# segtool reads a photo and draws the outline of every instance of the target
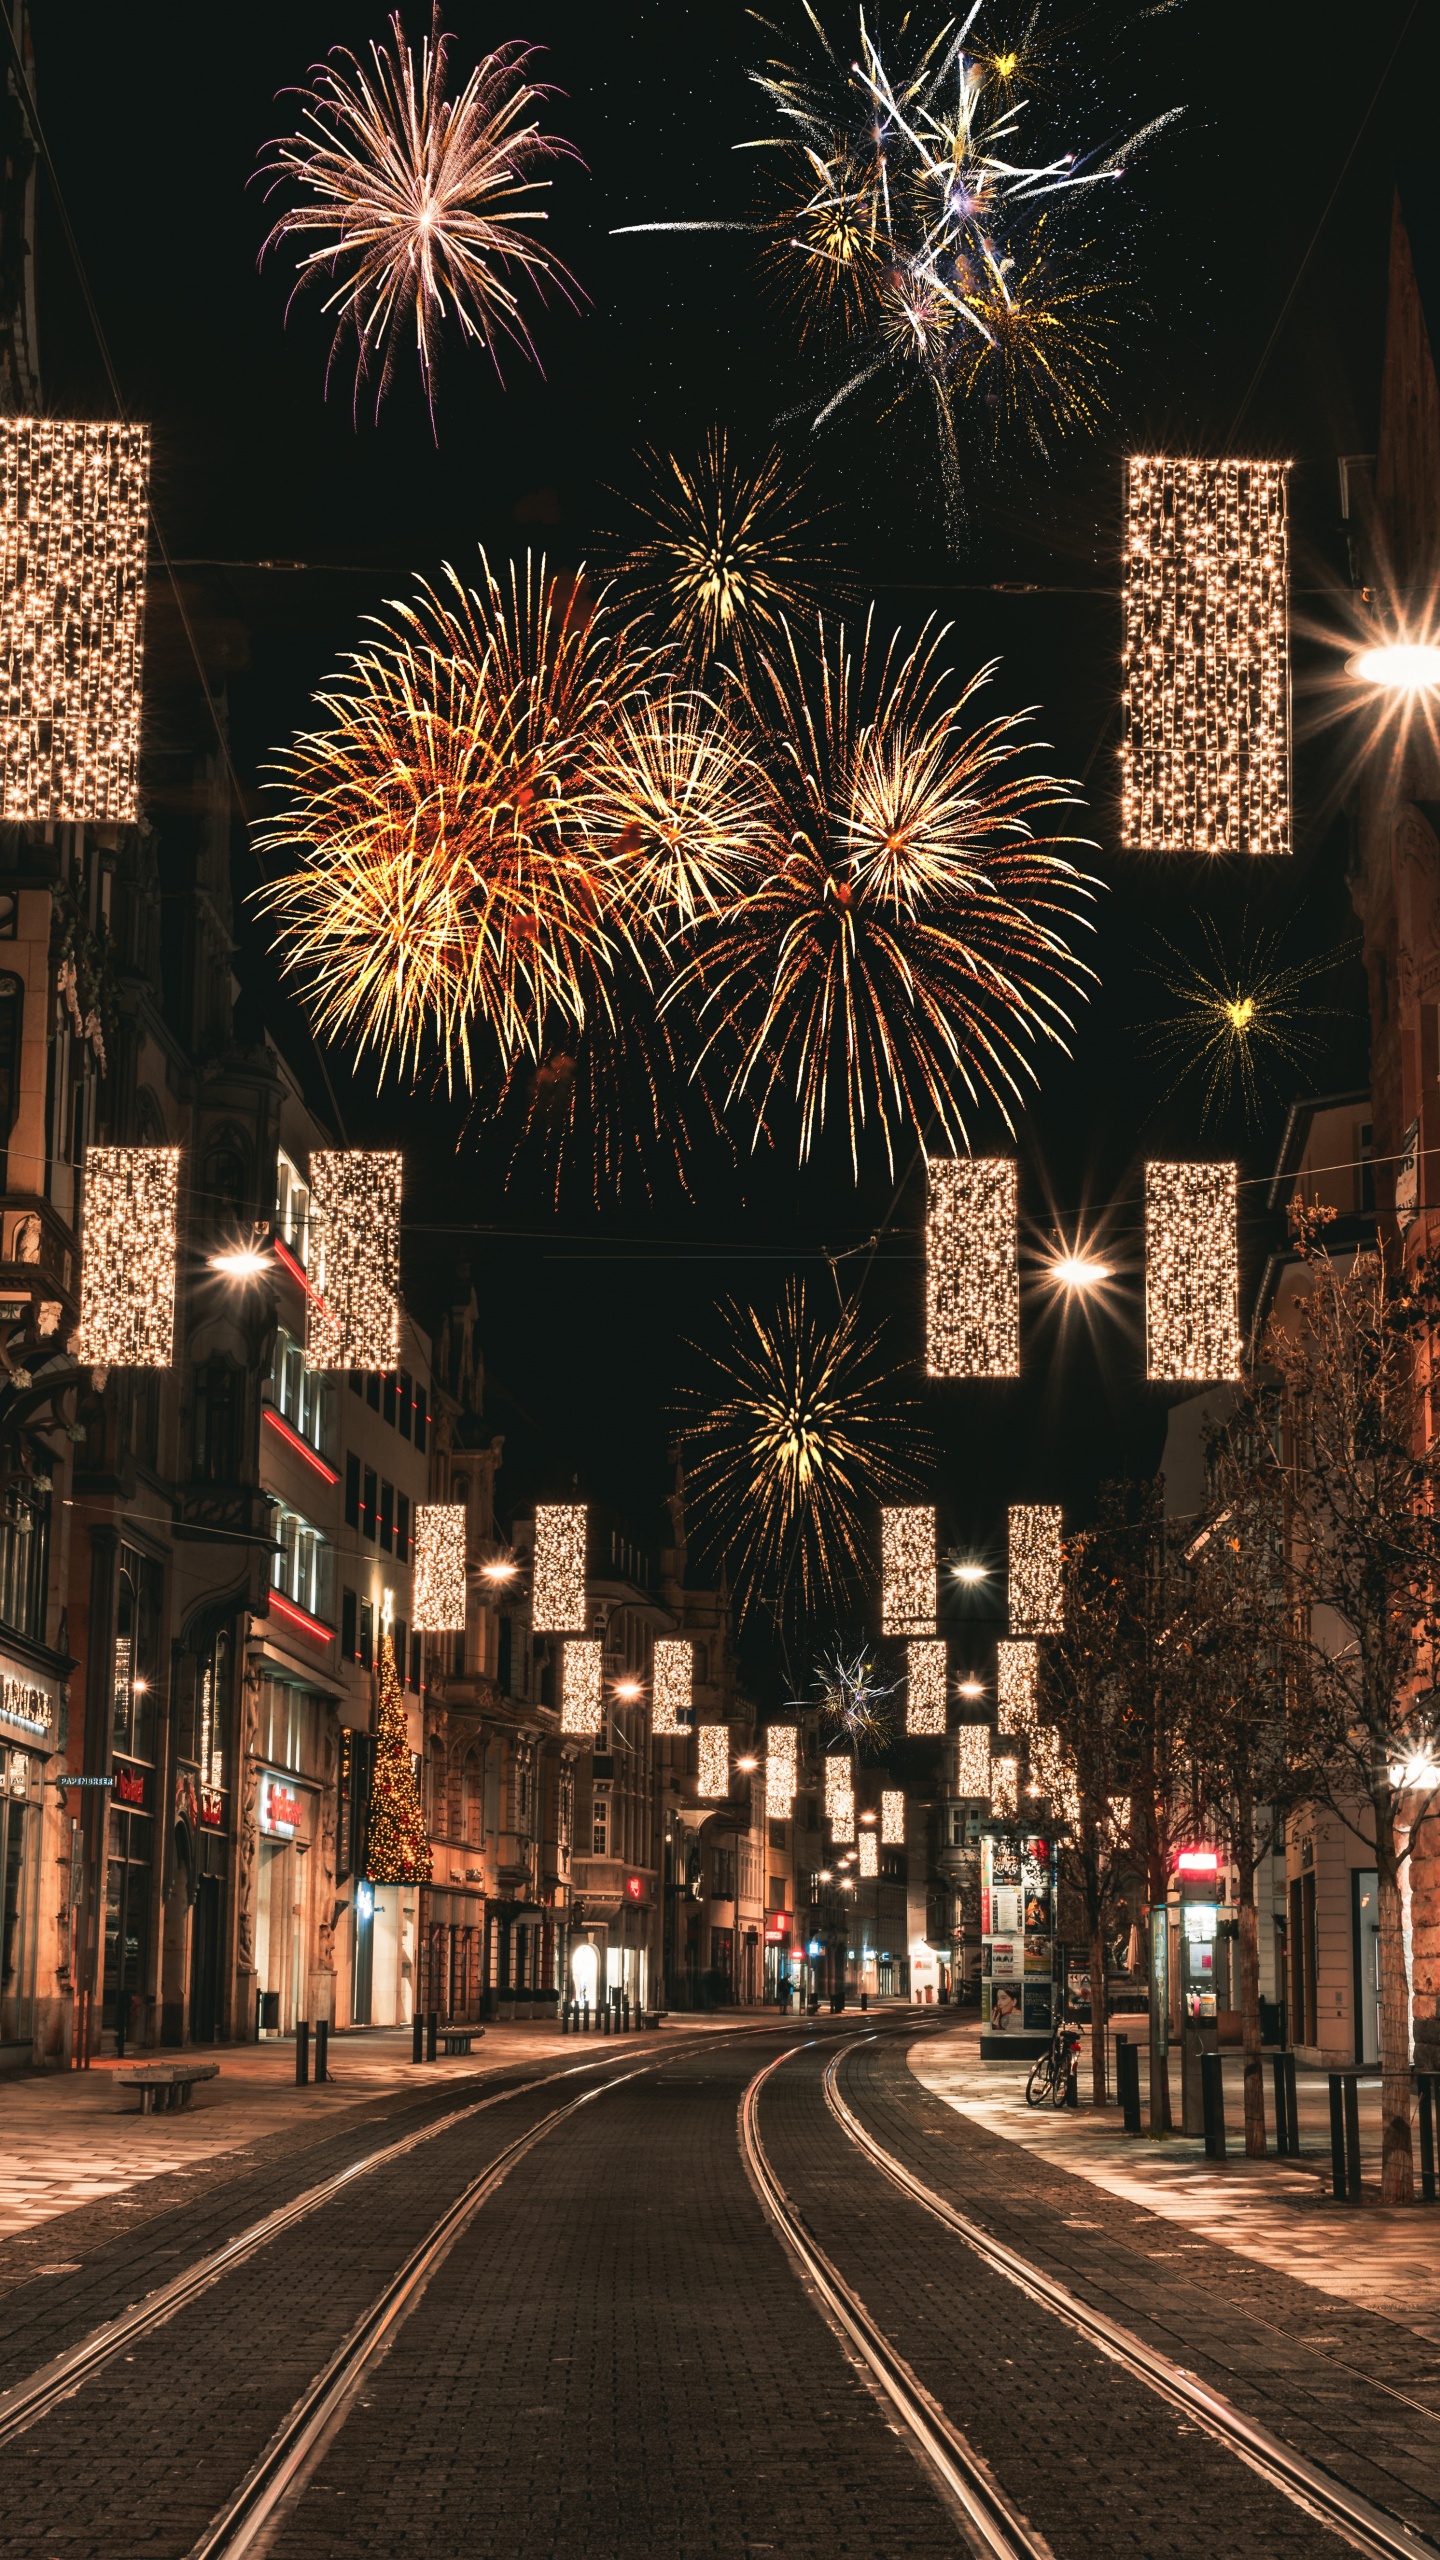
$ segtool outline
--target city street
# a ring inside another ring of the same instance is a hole
[[[45,2225],[43,2267],[23,2236],[0,2245],[6,2309],[0,2377],[0,2530],[8,2547],[84,2559],[118,2551],[481,2554],[953,2552],[980,2530],[964,2498],[988,2497],[995,2549],[1072,2554],[1328,2553],[1336,2533],[1172,2394],[1198,2384],[1358,2502],[1348,2528],[1429,2531],[1440,2492],[1440,2328],[1343,2304],[1308,2279],[1236,2251],[1133,2193],[1121,2196],[932,2093],[974,2047],[974,2031],[895,2008],[870,2020],[672,2023],[577,2055],[542,2037],[486,2075],[368,2066],[287,2110],[285,2126],[212,2153],[202,2112],[173,2130],[177,2166],[130,2188],[126,2222],[81,2203]],[[831,2065],[834,2096],[888,2160],[1074,2300],[1156,2351],[1179,2381],[1165,2396],[968,2245],[855,2144],[825,2093]],[[387,2326],[365,2326],[387,2285],[486,2175],[492,2181]],[[202,2261],[308,2194],[311,2206],[176,2306],[164,2297]],[[1280,2189],[1298,2243],[1324,2210],[1311,2193]],[[335,2358],[334,2394],[317,2419],[306,2398]],[[102,2138],[89,2110],[75,2125],[76,2158]],[[797,2219],[802,2265],[765,2181]]]

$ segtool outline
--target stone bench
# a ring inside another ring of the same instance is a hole
[[[116,2080],[119,2087],[139,2089],[140,2095],[140,2113],[189,2108],[196,2083],[220,2076],[220,2065],[214,2061],[138,2067],[117,2072]]]
[[[471,2053],[473,2041],[476,2036],[483,2034],[483,2029],[468,2029],[446,2028],[441,2030],[441,2041],[446,2057],[467,2056]]]

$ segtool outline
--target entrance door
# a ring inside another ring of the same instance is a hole
[[[1352,1877],[1357,2034],[1356,2063],[1361,2066],[1378,2063],[1381,2049],[1378,1878],[1376,1870],[1355,1870]]]
[[[191,1946],[191,2007],[190,2036],[193,2043],[210,2043],[218,2037],[220,2030],[220,1968],[222,1912],[220,1877],[207,1875],[200,1877],[193,1915]]]
[[[107,1861],[102,2026],[115,2036],[114,2052],[122,2056],[136,2041],[139,2005],[146,1977],[150,1921],[151,1843],[149,1819],[111,1810]]]
[[[367,1879],[357,1881],[354,1902],[354,1928],[355,1936],[352,1993],[352,2023],[367,2026],[372,2020],[374,1889]]]

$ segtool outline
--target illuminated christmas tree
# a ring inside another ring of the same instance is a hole
[[[429,1882],[431,1874],[431,1855],[409,1747],[407,1725],[389,1627],[382,1634],[380,1661],[380,1699],[368,1831],[367,1874],[374,1883],[394,1885]]]

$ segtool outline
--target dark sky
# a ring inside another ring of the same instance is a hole
[[[384,28],[380,7],[259,0],[238,11],[180,1],[34,0],[39,92],[48,137],[127,400],[156,430],[158,502],[171,551],[186,559],[340,563],[332,575],[196,571],[196,607],[241,640],[230,696],[236,761],[247,789],[370,608],[443,560],[523,548],[538,512],[553,552],[579,560],[647,439],[684,451],[712,420],[761,440],[802,392],[787,324],[758,298],[745,241],[610,239],[623,221],[745,213],[751,166],[731,146],[766,129],[746,73],[759,33],[738,0],[534,0],[507,12],[448,0],[460,62],[513,35],[545,45],[556,120],[589,165],[559,175],[553,238],[590,300],[536,317],[544,375],[515,358],[501,389],[477,353],[446,347],[435,443],[416,378],[403,367],[380,421],[353,418],[344,374],[323,398],[326,328],[314,306],[285,313],[285,265],[256,266],[267,217],[250,171],[286,115],[274,97],[332,42],[361,45]],[[1019,467],[980,493],[974,546],[958,564],[947,555],[929,450],[919,426],[855,423],[828,442],[799,422],[780,430],[832,502],[850,576],[907,626],[932,609],[953,622],[957,664],[1002,656],[997,702],[1038,703],[1061,769],[1089,772],[1098,855],[1097,985],[1069,1061],[1052,1052],[1019,1134],[1025,1204],[1041,1237],[1054,1214],[1109,1208],[1123,1259],[1145,1154],[1199,1152],[1195,1092],[1168,1101],[1142,1027],[1166,1001],[1147,972],[1161,931],[1196,954],[1205,917],[1232,946],[1243,922],[1283,933],[1285,958],[1339,949],[1355,934],[1343,881],[1347,833],[1319,750],[1298,759],[1296,859],[1280,867],[1137,863],[1115,851],[1116,511],[1126,449],[1221,450],[1408,12],[1405,43],[1347,171],[1245,422],[1243,445],[1292,457],[1296,588],[1335,587],[1342,567],[1335,456],[1373,446],[1392,171],[1427,150],[1440,72],[1440,13],[1389,0],[1362,14],[1306,0],[1192,0],[1167,12],[1067,11],[1080,81],[1060,80],[1056,131],[1112,141],[1171,104],[1187,114],[1136,167],[1117,241],[1125,358],[1112,427],[1053,477]],[[495,1425],[512,1435],[511,1499],[570,1480],[626,1506],[643,1536],[655,1532],[668,1407],[720,1290],[769,1299],[792,1268],[830,1287],[823,1258],[883,1229],[865,1300],[919,1374],[921,1189],[871,1160],[858,1193],[836,1157],[706,1170],[701,1193],[594,1209],[578,1192],[554,1216],[536,1184],[505,1185],[505,1157],[463,1140],[443,1103],[386,1098],[331,1059],[352,1141],[403,1133],[411,1164],[410,1293],[423,1310],[463,1252],[477,1276]],[[1061,1499],[1076,1517],[1101,1474],[1156,1461],[1165,1400],[1144,1384],[1137,1289],[1095,1333],[1030,1330],[1027,1375],[1016,1389],[930,1389],[926,1399],[948,1532],[994,1547],[1007,1499]],[[1364,1079],[1362,983],[1352,960],[1316,991],[1334,1007],[1307,1078],[1284,1072],[1258,1132],[1232,1118],[1204,1147],[1239,1151],[1247,1178],[1267,1169],[1296,1082],[1322,1092]],[[57,411],[104,413],[103,379],[52,218],[39,239],[47,401]],[[281,1022],[263,937],[246,928],[245,982]],[[1252,1278],[1270,1239],[1259,1209],[1246,1220]],[[995,595],[1005,578],[1091,593]],[[1301,715],[1312,661],[1300,649],[1295,671]]]

